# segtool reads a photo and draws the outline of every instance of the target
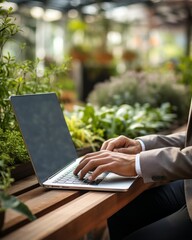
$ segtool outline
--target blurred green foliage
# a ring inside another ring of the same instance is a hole
[[[190,93],[192,96],[192,58],[190,57],[189,57],[184,56],[180,58],[178,64],[176,66],[176,71],[179,76],[179,82],[180,82],[189,88]]]
[[[133,106],[136,102],[142,105],[147,103],[153,107],[160,107],[162,103],[170,103],[172,106],[173,112],[177,114],[178,120],[181,124],[187,120],[188,111],[191,97],[188,86],[187,86],[178,82],[178,77],[173,71],[169,71],[152,70],[148,71],[129,71],[124,74],[120,76],[112,77],[108,80],[102,83],[98,83],[94,88],[92,92],[88,95],[88,102],[94,105],[101,106],[111,106],[115,105],[128,104]]]

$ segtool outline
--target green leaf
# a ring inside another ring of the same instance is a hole
[[[1,210],[1,211],[5,210],[9,208],[14,210],[26,216],[32,221],[36,219],[36,218],[32,213],[28,207],[17,198],[14,196],[8,194],[2,191],[0,193]]]

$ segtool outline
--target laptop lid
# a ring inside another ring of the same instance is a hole
[[[65,121],[63,113],[56,95],[55,93],[46,93],[44,94],[39,94],[23,95],[11,96],[10,99],[12,105],[20,128],[32,163],[38,179],[40,184],[41,184],[51,176],[68,165],[78,157],[69,131]]]

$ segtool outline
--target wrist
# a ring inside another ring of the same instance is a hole
[[[137,176],[138,175],[136,171],[136,158],[135,157],[137,156],[134,156],[134,159],[132,159],[130,165],[131,165],[130,170],[131,170],[130,173],[131,176]]]
[[[145,151],[145,146],[143,142],[144,141],[142,141],[139,139],[136,140],[138,148],[138,153],[142,152],[140,151]]]

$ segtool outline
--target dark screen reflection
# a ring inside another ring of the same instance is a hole
[[[56,94],[52,93],[47,94],[41,94],[18,96],[11,98],[12,103],[15,110],[16,116],[21,129],[30,156],[33,161],[34,167],[40,181],[41,182],[45,181],[48,177],[52,175],[62,168],[67,165],[78,157],[65,121]]]

